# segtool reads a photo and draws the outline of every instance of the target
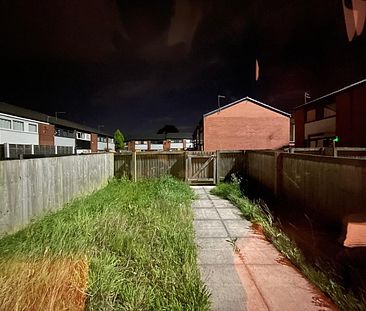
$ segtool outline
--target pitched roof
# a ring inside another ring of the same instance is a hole
[[[291,114],[285,112],[276,108],[263,103],[257,100],[253,99],[249,97],[245,97],[243,98],[238,100],[234,102],[228,104],[220,108],[214,110],[203,115],[203,117],[205,117],[235,105],[244,101],[249,101],[265,108],[281,114],[287,117],[291,117]]]
[[[295,107],[294,109],[297,109],[307,105],[312,104],[316,102],[326,98],[337,94],[347,90],[354,87],[358,86],[364,83],[366,83],[366,79],[364,79],[352,84],[332,92],[324,95],[313,100],[306,102],[306,103]]]
[[[90,132],[106,136],[112,137],[113,135],[100,131],[94,128],[63,119],[51,116],[35,111],[17,106],[2,102],[0,102],[0,112],[12,115],[44,122],[75,129],[83,131]]]

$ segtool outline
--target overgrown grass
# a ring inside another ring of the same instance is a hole
[[[64,260],[77,263],[82,258],[87,264],[87,285],[84,289],[82,285],[77,288],[86,294],[86,309],[91,310],[208,310],[209,306],[207,291],[201,281],[196,263],[196,252],[192,222],[193,216],[189,206],[194,195],[187,185],[167,176],[158,180],[149,180],[133,183],[126,180],[113,180],[103,189],[88,196],[73,202],[54,214],[50,214],[15,234],[3,237],[0,241],[0,279],[8,280],[8,284],[18,284],[9,280],[9,276],[16,278],[17,274],[5,273],[26,262],[41,262],[45,260],[54,262],[53,269],[57,269],[57,261]],[[16,286],[4,286],[0,283],[0,306],[6,303],[8,295],[28,295],[17,290]],[[49,282],[46,277],[39,282]]]
[[[356,297],[353,293],[346,290],[339,284],[334,279],[331,272],[328,267],[326,268],[321,266],[315,267],[307,263],[301,251],[291,239],[278,227],[274,223],[270,212],[266,206],[262,206],[257,203],[250,201],[247,197],[243,195],[240,189],[240,182],[235,177],[232,183],[222,183],[213,189],[212,193],[221,197],[229,200],[240,209],[245,217],[253,223],[261,227],[266,238],[287,258],[296,266],[297,266],[308,279],[324,292],[328,294],[333,301],[343,310],[366,310],[366,296]]]

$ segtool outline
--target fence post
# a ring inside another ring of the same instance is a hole
[[[276,198],[278,198],[281,194],[282,182],[283,160],[283,156],[282,152],[275,152],[274,158],[275,164],[275,169],[274,188],[274,193]]]
[[[130,169],[131,167],[131,173],[132,181],[136,182],[137,180],[137,172],[136,161],[137,163],[136,158],[136,152],[134,152],[136,151],[132,152],[131,159],[131,164]]]
[[[188,184],[189,182],[189,177],[191,173],[190,174],[191,168],[191,164],[189,155],[189,151],[185,151],[185,180]]]

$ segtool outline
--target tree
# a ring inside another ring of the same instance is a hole
[[[120,150],[124,148],[124,137],[123,135],[119,129],[117,129],[114,134],[114,139],[116,150]]]
[[[170,133],[177,133],[180,131],[173,125],[165,125],[164,127],[158,130],[157,134],[163,134],[165,135],[165,139],[167,138],[167,134]]]

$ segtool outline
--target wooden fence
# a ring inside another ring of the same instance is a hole
[[[244,151],[229,151],[207,152],[188,151],[186,152],[127,152],[115,155],[115,177],[126,177],[132,180],[138,180],[144,178],[157,178],[165,174],[171,175],[181,180],[185,180],[191,183],[203,182],[215,184],[218,181],[222,181],[233,173],[242,173],[244,169]],[[213,159],[212,163],[208,163],[208,159]]]
[[[282,199],[295,208],[302,208],[310,212],[314,211],[326,218],[331,222],[340,221],[346,216],[353,213],[366,213],[365,203],[366,199],[366,160],[360,159],[280,152],[274,151],[220,151],[218,152],[159,152],[123,153],[115,156],[115,176],[119,177],[124,176],[136,180],[143,178],[159,177],[164,174],[168,174],[193,184],[209,183],[214,184],[229,178],[232,174],[239,173],[245,174],[251,185],[258,185],[261,192],[265,191],[277,198]]]
[[[294,208],[301,208],[310,212],[315,212],[326,220],[333,223],[336,222],[340,223],[346,216],[355,213],[361,213],[366,215],[366,160],[348,158],[313,155],[297,154],[269,151],[248,151],[246,154],[246,172],[250,182],[255,183],[265,190],[286,202]]]

